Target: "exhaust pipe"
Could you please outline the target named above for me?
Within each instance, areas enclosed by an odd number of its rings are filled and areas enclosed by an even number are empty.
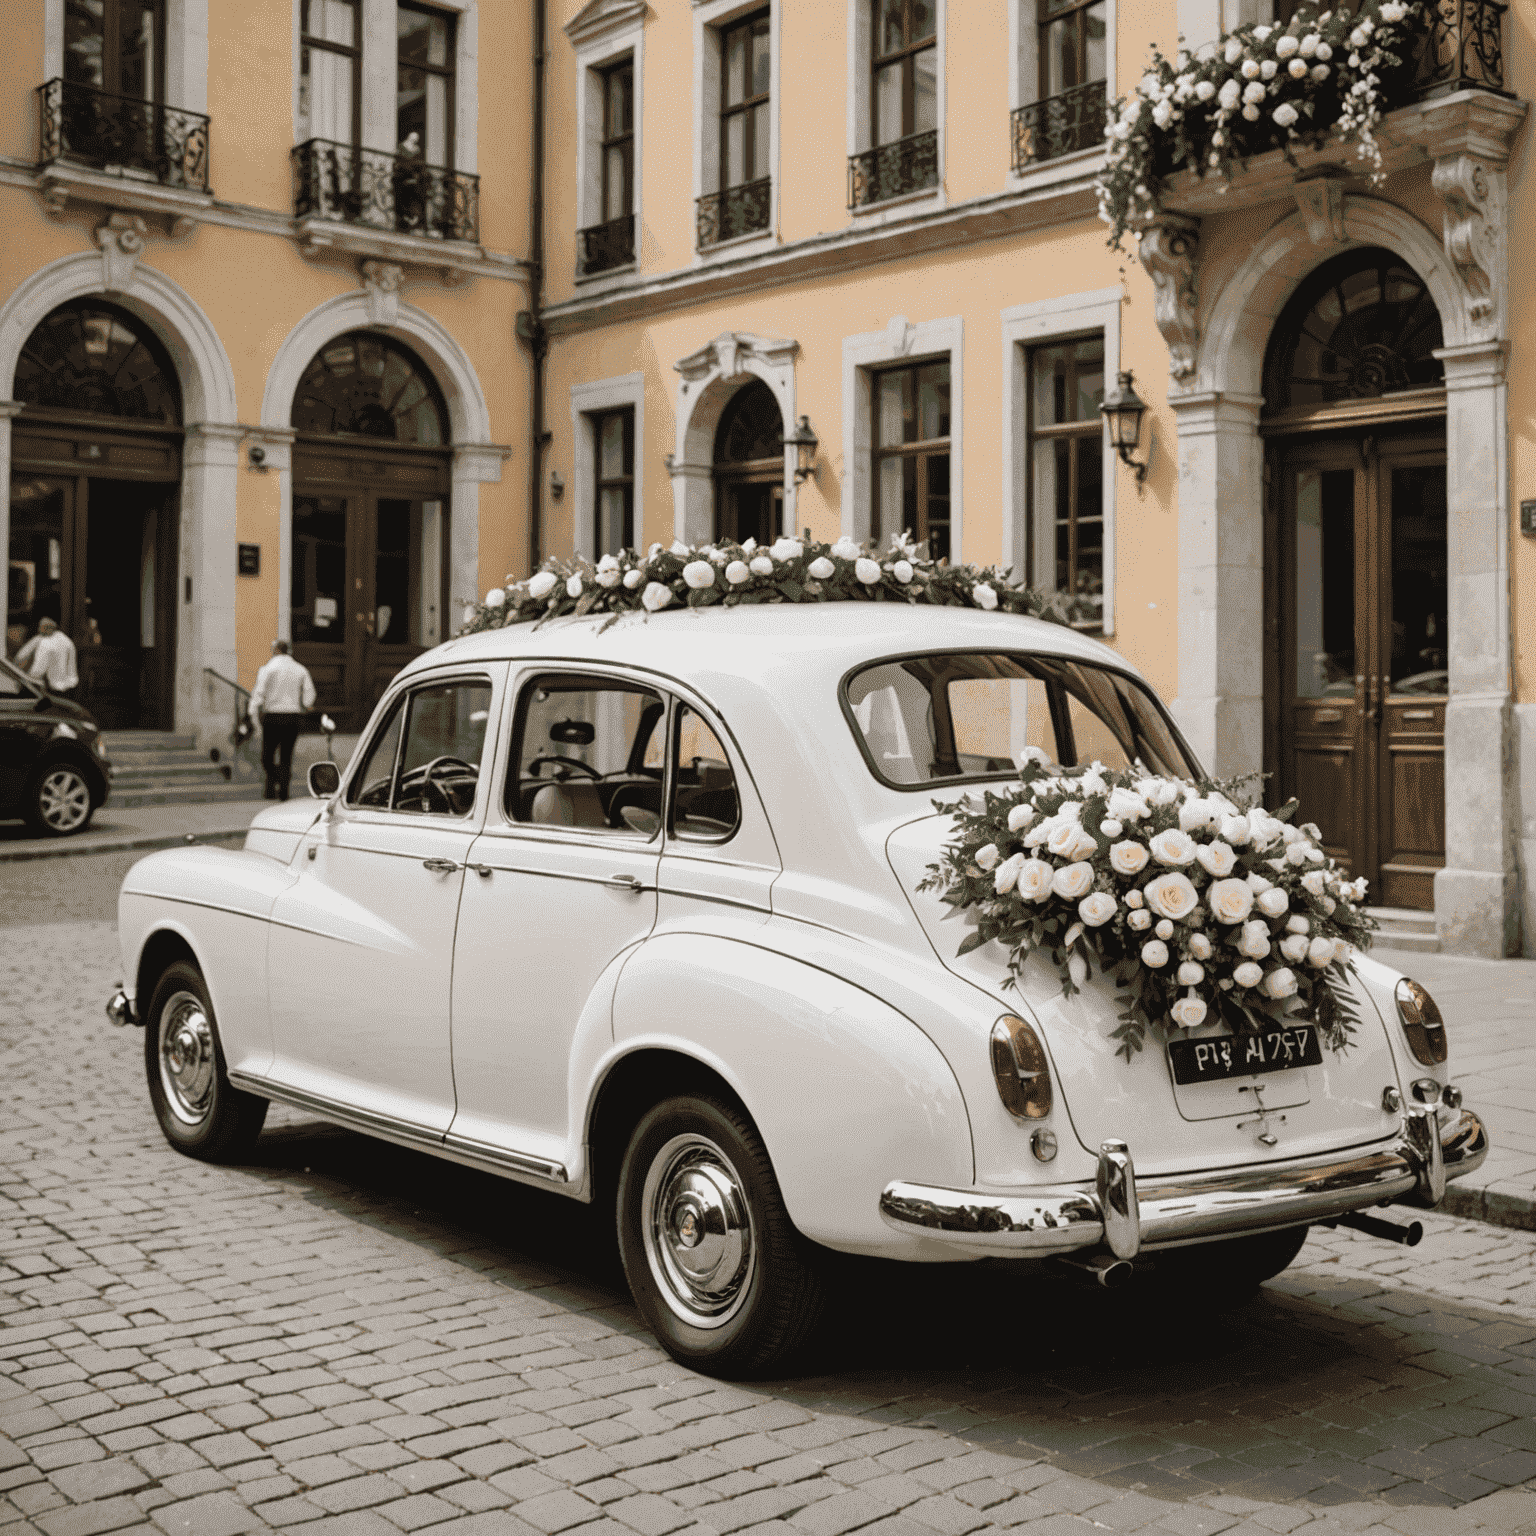
[[[1053,1256],[1052,1262],[1071,1271],[1076,1277],[1093,1281],[1104,1288],[1119,1288],[1129,1283],[1135,1270],[1132,1263],[1108,1253],[1090,1253],[1086,1254],[1066,1254]]]
[[[1414,1247],[1421,1241],[1423,1234],[1423,1223],[1416,1220],[1405,1226],[1357,1212],[1350,1212],[1317,1224],[1332,1228],[1341,1226],[1408,1247]]]

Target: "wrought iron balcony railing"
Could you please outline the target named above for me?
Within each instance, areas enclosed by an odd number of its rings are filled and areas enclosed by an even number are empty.
[[[1012,168],[1018,174],[1042,162],[1080,151],[1102,146],[1107,114],[1107,99],[1105,82],[1095,81],[1042,100],[1019,107],[1011,115],[1012,145]]]
[[[1497,0],[1427,0],[1426,13],[1420,18],[1421,38],[1413,60],[1415,93],[1418,97],[1437,96],[1468,88],[1482,88],[1502,92],[1504,88],[1502,56],[1502,19],[1509,6]]]
[[[38,88],[40,132],[40,165],[69,160],[117,175],[150,177],[164,185],[204,193],[208,192],[209,116],[120,96],[56,78]]]
[[[772,181],[770,176],[699,197],[696,204],[696,225],[698,246],[700,250],[753,233],[767,230],[770,222]]]
[[[602,224],[578,231],[579,256],[579,274],[590,275],[632,264],[635,259],[633,214],[628,214]]]
[[[295,217],[315,217],[446,240],[477,242],[479,176],[427,165],[422,160],[314,138],[292,150]]]
[[[859,208],[936,186],[938,182],[938,130],[929,130],[883,144],[849,157],[848,172],[848,208]]]

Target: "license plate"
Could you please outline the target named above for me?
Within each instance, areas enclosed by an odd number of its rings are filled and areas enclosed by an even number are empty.
[[[1310,1025],[1299,1025],[1234,1036],[1169,1042],[1167,1048],[1175,1082],[1181,1085],[1272,1072],[1322,1063],[1321,1051],[1316,1029]]]

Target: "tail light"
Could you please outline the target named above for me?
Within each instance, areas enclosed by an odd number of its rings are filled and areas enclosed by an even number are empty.
[[[1412,979],[1404,978],[1397,983],[1395,997],[1398,1013],[1410,1050],[1417,1061],[1426,1066],[1442,1064],[1447,1060],[1448,1044],[1443,1018],[1437,1005],[1424,987]]]
[[[1020,1120],[1041,1120],[1050,1113],[1053,1097],[1049,1066],[1043,1045],[1030,1025],[1016,1016],[1005,1015],[994,1025],[990,1038],[990,1059],[996,1086],[1004,1106],[1011,1115]]]

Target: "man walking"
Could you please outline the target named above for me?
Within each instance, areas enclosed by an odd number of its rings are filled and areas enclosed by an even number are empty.
[[[260,669],[249,701],[248,716],[262,728],[262,764],[266,780],[264,798],[286,801],[289,796],[293,750],[304,713],[316,703],[316,689],[308,669],[291,657],[287,640],[277,639],[272,643],[272,658]]]
[[[69,696],[78,685],[76,648],[69,636],[60,630],[52,618],[45,617],[40,620],[37,633],[20,648],[15,657],[15,664],[22,669],[35,681],[42,682],[52,694]]]

